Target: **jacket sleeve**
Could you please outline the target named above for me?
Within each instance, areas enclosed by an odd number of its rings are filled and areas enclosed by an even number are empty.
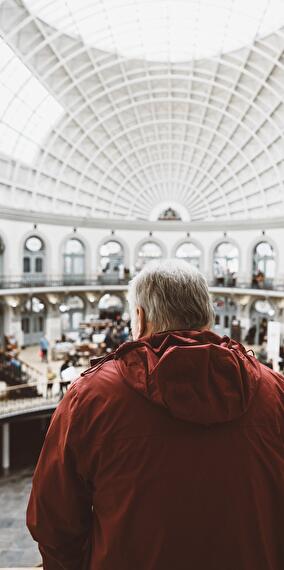
[[[75,454],[72,449],[72,437],[75,429],[76,413],[78,408],[76,386],[76,382],[71,387],[58,407],[52,419],[38,463],[34,474],[32,490],[27,511],[27,525],[35,541],[39,542],[39,548],[43,558],[44,568],[48,570],[75,570],[88,568],[88,562],[90,554],[92,514],[92,498],[90,490],[76,468]]]

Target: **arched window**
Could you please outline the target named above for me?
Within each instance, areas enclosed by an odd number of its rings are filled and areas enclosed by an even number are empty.
[[[191,242],[185,242],[181,244],[177,247],[176,253],[176,257],[184,260],[195,266],[196,268],[200,269],[202,251],[193,243]]]
[[[225,335],[231,336],[232,327],[233,323],[236,319],[237,307],[235,303],[232,299],[228,297],[223,296],[221,297],[217,297],[213,299],[214,310],[215,314],[215,323],[214,328],[217,333],[222,336]]]
[[[142,269],[146,263],[150,261],[155,259],[157,260],[162,258],[163,254],[162,250],[159,244],[154,241],[148,241],[143,243],[138,252],[138,254],[136,262],[136,270],[138,271]]]
[[[275,309],[271,303],[267,300],[257,300],[252,304],[250,312],[251,321],[249,329],[245,340],[248,344],[252,345],[256,344],[261,346],[267,339],[267,335],[268,321],[274,320],[275,314]]]
[[[124,279],[125,268],[124,253],[124,249],[120,242],[113,240],[109,240],[100,246],[99,254],[100,256],[100,273],[101,281],[106,282],[115,282]]]
[[[67,296],[64,301],[59,307],[61,314],[62,332],[78,332],[80,325],[80,323],[84,321],[85,315],[85,304],[81,297],[77,296]]]
[[[180,221],[181,219],[181,217],[178,212],[171,207],[168,207],[162,211],[158,218],[158,220],[167,221]]]
[[[239,268],[239,255],[238,248],[233,244],[229,242],[222,242],[216,247],[214,251],[213,262],[213,266],[214,280],[215,284],[223,286],[235,286],[238,274]]]
[[[275,253],[272,246],[266,241],[261,241],[255,246],[253,254],[253,269],[252,286],[258,288],[272,287],[275,276],[276,263],[275,258]]]
[[[105,318],[109,318],[114,319],[117,317],[122,315],[124,308],[121,298],[115,295],[105,294],[100,300],[98,304],[99,314],[100,318],[104,319]]]
[[[45,318],[46,308],[44,302],[40,299],[36,297],[33,297],[29,299],[22,305],[21,310],[22,317],[21,318],[21,324],[23,335],[23,340],[24,346],[34,345],[39,343],[40,339],[44,333],[45,329]]]
[[[43,241],[37,236],[31,236],[26,239],[24,246],[23,265],[23,272],[24,276],[30,278],[34,279],[41,278],[45,271],[45,246]]]
[[[65,279],[70,280],[76,280],[83,277],[85,272],[85,248],[83,244],[79,239],[75,238],[71,238],[66,242],[64,252],[64,275]]]

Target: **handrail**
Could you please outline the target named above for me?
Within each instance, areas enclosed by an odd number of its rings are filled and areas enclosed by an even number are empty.
[[[33,411],[46,406],[47,404],[53,407],[58,403],[59,397],[58,393],[54,396],[48,392],[48,382],[46,377],[38,370],[34,367],[20,360],[21,367],[19,369],[11,367],[5,363],[0,363],[0,380],[4,381],[0,389],[0,420],[7,417]],[[56,378],[53,383],[56,384]],[[58,377],[57,381],[60,381]]]
[[[23,384],[18,384],[14,386],[6,386],[0,389],[0,420],[5,421],[7,418],[16,417],[23,414],[39,412],[48,408],[55,409],[59,402],[61,395],[58,393],[47,398],[47,382],[43,380],[40,384],[37,382],[30,382]],[[28,388],[35,390],[32,394],[21,393]]]
[[[123,284],[127,285],[129,281],[130,277],[119,278],[119,276],[113,275],[96,274],[82,275],[48,275],[45,274],[41,275],[32,275],[28,276],[22,275],[8,275],[0,277],[0,289],[36,287],[68,286],[84,285],[89,286],[95,285],[112,284],[116,285]]]
[[[0,385],[0,398],[1,396],[1,394],[8,392],[16,391],[23,388],[30,387],[38,387],[38,383],[34,382],[32,382],[30,383],[20,384],[12,386],[7,386],[3,388],[2,389]],[[1,398],[0,400],[1,403]]]
[[[22,359],[18,359],[21,364],[28,370],[32,371],[32,373],[36,373],[39,378],[41,375],[41,371],[36,368],[30,364],[26,362]]]
[[[66,276],[62,275],[55,275],[29,276],[20,275],[0,277],[0,289],[15,289],[53,287],[91,286],[116,285],[128,285],[131,276],[125,277],[121,280],[118,276],[108,275],[100,275],[96,274]],[[260,287],[252,284],[252,280],[244,281],[236,279],[235,283],[219,283],[214,279],[207,279],[210,287],[224,287],[232,289],[236,288],[245,289],[254,289],[257,291],[267,290],[272,291],[284,291],[284,281],[280,280],[274,279],[272,283],[264,284]]]
[[[18,368],[10,366],[8,361],[0,361],[0,382],[1,380],[1,372],[4,377],[5,382],[5,377],[12,381],[12,382],[16,380],[20,380],[23,375],[28,380],[40,382],[42,377],[42,373],[37,369],[33,366],[25,362],[24,360],[17,358],[20,364],[19,370]]]

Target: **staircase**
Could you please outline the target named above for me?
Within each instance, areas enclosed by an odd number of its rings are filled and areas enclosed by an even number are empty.
[[[37,388],[42,382],[42,378],[40,372],[23,361],[18,358],[19,366],[6,361],[0,361],[0,382],[5,383],[7,389],[3,388],[0,391],[0,400],[3,394],[9,395],[9,399],[26,398],[24,397],[31,398],[39,396]]]

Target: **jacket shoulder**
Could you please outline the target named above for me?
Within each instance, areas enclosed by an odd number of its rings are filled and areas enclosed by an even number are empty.
[[[113,397],[126,387],[123,382],[123,378],[117,365],[116,360],[114,357],[101,360],[82,373],[78,379],[73,383],[74,389],[81,404],[89,400],[90,401],[95,398],[107,398],[108,400]]]
[[[252,410],[252,416],[255,423],[274,426],[277,432],[284,434],[284,377],[280,374],[260,363],[261,379]]]

